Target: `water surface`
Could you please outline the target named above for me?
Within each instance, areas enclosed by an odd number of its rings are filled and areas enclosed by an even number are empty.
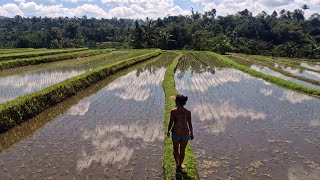
[[[107,79],[99,83],[100,90],[85,98],[72,105],[63,106],[59,105],[29,121],[40,123],[39,129],[32,133],[28,137],[18,139],[12,143],[8,137],[13,137],[28,130],[29,122],[0,135],[0,142],[4,142],[0,158],[0,178],[7,179],[11,177],[15,179],[22,178],[30,179],[34,178],[39,179],[88,179],[163,179],[162,173],[163,135],[164,93],[162,84],[166,67],[176,55],[170,54],[159,57],[157,61],[148,63],[138,67],[134,67],[129,71],[111,80]],[[43,119],[50,117],[56,116],[49,122]],[[54,108],[62,113],[55,113]]]
[[[42,65],[31,66],[0,71],[0,103],[4,103],[17,98],[23,96],[50,86],[70,78],[91,70],[97,67],[114,63],[128,59],[137,56],[141,55],[146,53],[148,51],[131,51],[135,53],[132,53],[129,51],[118,51],[109,53],[85,58],[79,58],[68,60],[50,63],[40,64]]]
[[[195,138],[191,143],[196,155],[200,179],[279,179],[283,180],[310,179],[317,179],[320,175],[320,110],[320,100],[306,95],[287,90],[253,77],[240,71],[231,68],[217,69],[213,72],[197,71],[193,66],[183,67],[178,67],[175,77],[175,81],[178,92],[188,96],[187,108],[191,109]],[[181,66],[188,63],[180,63]]]

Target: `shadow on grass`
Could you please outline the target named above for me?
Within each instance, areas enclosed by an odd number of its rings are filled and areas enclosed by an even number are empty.
[[[192,178],[186,173],[188,172],[183,172],[180,170],[181,171],[177,170],[176,173],[175,178],[176,176],[175,180],[191,180]]]

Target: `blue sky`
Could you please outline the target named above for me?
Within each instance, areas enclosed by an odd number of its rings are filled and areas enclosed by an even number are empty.
[[[88,17],[105,18],[117,17],[122,18],[144,19],[147,17],[154,19],[168,15],[189,14],[192,6],[196,11],[203,12],[215,8],[218,15],[222,15],[233,14],[246,8],[253,12],[254,16],[264,10],[265,11],[270,14],[275,10],[278,12],[282,9],[293,10],[300,7],[304,4],[308,4],[312,9],[306,11],[306,16],[308,17],[313,13],[320,12],[320,0],[0,0],[0,15],[5,16],[12,17],[16,15],[27,16],[45,16],[52,17],[67,16],[71,17],[76,16],[80,17],[86,14]]]

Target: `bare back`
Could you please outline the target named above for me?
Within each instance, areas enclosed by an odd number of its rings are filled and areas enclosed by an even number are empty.
[[[180,136],[190,135],[189,134],[189,132],[188,121],[191,120],[191,115],[190,111],[184,108],[178,108],[171,111],[171,115],[174,123],[173,130],[174,133]]]

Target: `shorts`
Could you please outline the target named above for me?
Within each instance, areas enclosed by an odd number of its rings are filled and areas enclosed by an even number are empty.
[[[172,141],[178,141],[183,140],[181,141],[186,141],[190,140],[190,136],[189,135],[181,136],[176,135],[173,131],[172,133]]]

